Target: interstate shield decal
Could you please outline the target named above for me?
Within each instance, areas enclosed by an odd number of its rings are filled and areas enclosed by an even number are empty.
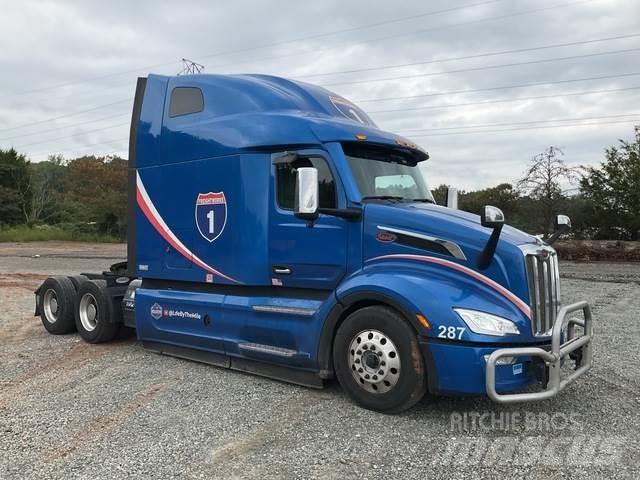
[[[207,193],[199,193],[196,200],[195,211],[195,218],[197,227],[200,233],[208,242],[212,242],[218,238],[223,232],[226,224],[227,216],[227,204],[224,192],[209,192]]]

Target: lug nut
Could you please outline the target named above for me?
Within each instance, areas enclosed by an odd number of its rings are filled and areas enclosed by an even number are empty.
[[[386,364],[386,362],[385,361],[381,361],[380,364],[381,366],[385,366]]]
[[[361,373],[363,372],[363,368],[358,368],[358,372]]]
[[[377,375],[373,375],[372,379],[375,380],[379,379],[378,378]]]
[[[365,379],[369,379],[370,377],[370,375],[369,374],[365,374]]]
[[[382,369],[378,371],[379,376],[380,375],[383,375],[384,373],[384,372]]]
[[[371,351],[375,351],[376,348],[375,345],[372,345],[370,348]]]
[[[378,351],[377,354],[379,357],[382,357],[383,354],[382,351]]]

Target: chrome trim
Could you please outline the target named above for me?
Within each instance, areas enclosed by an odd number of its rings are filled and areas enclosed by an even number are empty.
[[[294,307],[283,307],[268,305],[255,305],[251,307],[255,311],[265,312],[270,313],[281,313],[285,314],[307,316],[311,316],[315,315],[316,311],[315,309],[300,308]]]
[[[384,231],[413,237],[440,244],[454,257],[460,260],[467,260],[466,256],[458,244],[449,240],[438,238],[415,232],[382,225],[378,225],[377,228]]]
[[[283,357],[292,357],[297,354],[296,350],[289,349],[281,347],[254,343],[240,343],[237,347],[241,350],[246,350],[255,352],[268,354],[275,355]]]
[[[551,336],[551,351],[537,347],[504,348],[495,350],[488,358],[485,373],[485,382],[487,394],[492,400],[503,404],[527,401],[534,401],[547,399],[556,395],[591,368],[592,360],[593,319],[590,306],[587,302],[582,301],[561,308],[553,324]],[[520,356],[537,357],[544,361],[548,376],[548,381],[541,391],[521,393],[510,393],[504,394],[496,392],[496,366],[501,358],[508,357],[522,357]],[[581,353],[574,370],[567,374],[563,375],[561,369],[563,362],[567,356],[579,349]],[[581,335],[573,336],[570,333],[567,337],[563,332],[570,331],[573,324],[582,327],[583,331]],[[569,318],[569,314],[582,310],[584,319]]]
[[[530,300],[532,332],[534,336],[548,336],[556,319],[558,311],[561,305],[558,259],[555,251],[551,246],[543,245],[526,244],[519,247],[525,258],[526,274]]]

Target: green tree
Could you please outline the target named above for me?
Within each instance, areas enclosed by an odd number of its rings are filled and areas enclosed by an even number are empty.
[[[480,215],[483,205],[492,205],[501,209],[505,215],[508,222],[511,222],[515,215],[517,207],[518,193],[509,183],[504,183],[497,186],[475,191],[463,192],[460,196],[459,203],[460,209]]]
[[[24,155],[18,154],[16,150],[12,148],[8,150],[0,150],[0,224],[15,224],[27,221],[27,214],[32,194],[30,186],[30,163]]]
[[[640,126],[636,126],[634,130],[635,134],[635,141],[630,142],[620,139],[619,145],[608,148],[605,153],[605,161],[601,163],[600,168],[589,167],[586,175],[581,182],[581,186],[584,196],[592,201],[601,229],[605,230],[607,235],[611,237],[638,240],[640,233]]]
[[[447,201],[447,197],[448,185],[442,184],[435,188],[431,190],[433,196],[435,200],[438,205],[446,206]]]
[[[85,222],[95,222],[98,226],[99,232],[124,238],[126,230],[127,195],[127,161],[118,157],[106,157],[84,156],[69,162],[65,186],[66,191],[65,198],[79,220]]]
[[[61,155],[51,155],[47,161],[29,164],[30,174],[30,200],[25,211],[26,222],[29,226],[42,221],[58,220],[63,192],[64,181],[67,171],[64,159]]]

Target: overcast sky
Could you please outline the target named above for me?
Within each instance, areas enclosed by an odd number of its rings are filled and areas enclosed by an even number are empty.
[[[426,168],[432,187],[444,182],[467,190],[518,180],[531,157],[552,144],[563,148],[570,164],[596,164],[602,160],[604,149],[620,138],[631,138],[633,123],[640,124],[640,0],[444,0],[389,2],[355,1],[172,1],[28,1],[1,0],[0,46],[0,148],[14,147],[37,162],[55,152],[70,158],[89,153],[126,155],[129,118],[136,77],[151,73],[176,74],[181,68],[180,58],[187,57],[202,63],[206,73],[270,73],[322,85],[358,103],[383,129],[404,135],[422,145],[432,155]],[[574,45],[532,50],[536,48],[569,43]],[[583,43],[623,36],[628,38]]]

